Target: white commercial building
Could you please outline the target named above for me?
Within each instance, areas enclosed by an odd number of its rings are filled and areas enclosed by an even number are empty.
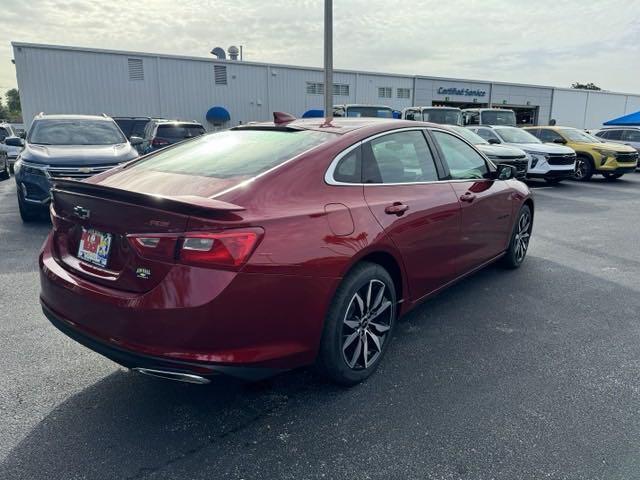
[[[28,125],[38,112],[88,114],[105,113],[112,116],[145,116],[200,121],[209,129],[271,119],[273,111],[285,111],[300,117],[309,110],[322,109],[324,87],[322,69],[221,59],[214,57],[195,57],[119,51],[13,42],[14,58],[24,120]],[[334,75],[334,100],[336,104],[350,103],[383,104],[399,110],[411,106],[448,105],[464,107],[496,106],[515,109],[520,124],[547,124],[554,118],[558,124],[584,128],[596,128],[607,120],[640,110],[640,95],[568,89],[542,86],[412,75],[402,75],[343,70],[335,70]],[[228,112],[228,120],[220,112]]]

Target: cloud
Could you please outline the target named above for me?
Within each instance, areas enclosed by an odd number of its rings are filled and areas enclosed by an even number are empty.
[[[640,55],[640,2],[633,0],[602,0],[598,2],[537,0],[474,0],[450,2],[435,0],[414,1],[398,0],[335,0],[334,5],[334,65],[339,68],[566,86],[575,81],[593,82],[607,89],[640,93],[640,66],[636,60]],[[0,26],[0,87],[15,86],[15,70],[9,61],[12,56],[10,40],[203,56],[215,46],[243,45],[246,60],[314,66],[322,65],[322,38],[323,0],[220,0],[177,2],[168,0],[91,2],[72,0],[4,0]]]

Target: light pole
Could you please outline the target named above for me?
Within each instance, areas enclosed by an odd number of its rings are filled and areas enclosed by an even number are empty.
[[[333,25],[332,0],[325,0],[324,3],[324,105],[325,121],[323,126],[330,126],[333,119],[333,50],[332,35]]]

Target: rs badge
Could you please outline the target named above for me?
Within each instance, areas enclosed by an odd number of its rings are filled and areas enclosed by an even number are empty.
[[[136,275],[138,278],[145,279],[149,279],[151,275],[151,270],[147,268],[137,268],[136,271]]]

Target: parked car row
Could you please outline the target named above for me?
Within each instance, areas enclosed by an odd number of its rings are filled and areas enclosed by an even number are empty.
[[[22,220],[26,222],[32,221],[48,209],[51,198],[50,192],[53,181],[62,178],[85,179],[137,158],[141,153],[146,154],[205,133],[204,127],[200,123],[141,117],[120,117],[114,119],[107,116],[73,115],[50,115],[40,114],[35,117],[27,134],[21,139],[9,125],[0,125],[0,135],[4,132],[8,135],[3,140],[3,148],[0,152],[0,179],[9,179],[9,168],[14,169],[19,210]]]
[[[434,112],[415,109],[413,121],[378,118],[381,107],[348,105],[331,126],[276,113],[273,122],[246,125],[207,135],[198,123],[149,118],[111,118],[104,116],[43,115],[34,119],[15,166],[20,212],[25,221],[48,203],[53,227],[40,256],[42,311],[56,327],[80,343],[135,371],[148,375],[194,383],[206,383],[220,373],[253,380],[312,363],[321,373],[341,384],[353,385],[373,374],[385,354],[399,316],[452,283],[497,259],[510,269],[519,267],[526,257],[536,208],[527,185],[517,179],[540,178],[555,182],[575,176],[577,159],[591,155],[601,172],[616,175],[637,165],[637,152],[627,158],[629,146],[606,143],[564,127],[523,129],[508,125],[441,125],[421,120]],[[479,111],[479,123],[492,118]],[[154,154],[140,156],[135,147]],[[170,148],[162,147],[193,138]]]

